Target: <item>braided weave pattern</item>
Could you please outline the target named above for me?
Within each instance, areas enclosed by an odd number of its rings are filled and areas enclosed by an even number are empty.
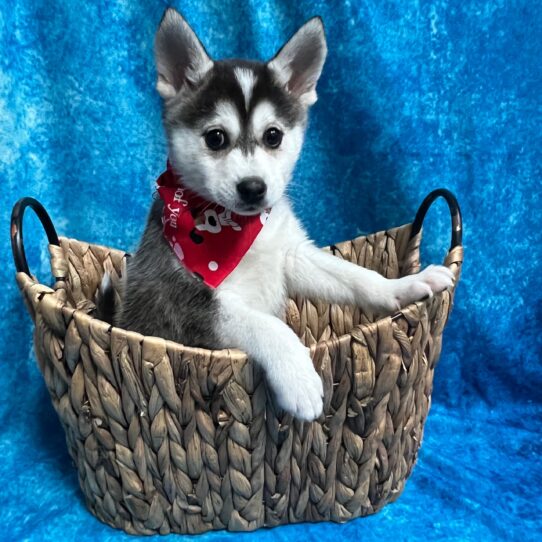
[[[80,484],[90,510],[102,521],[133,534],[199,533],[219,529],[248,531],[267,526],[304,521],[343,521],[373,513],[400,495],[417,457],[430,404],[434,369],[441,351],[442,333],[451,308],[453,292],[445,292],[426,302],[413,304],[392,317],[380,318],[351,307],[340,307],[302,299],[290,300],[286,320],[311,351],[314,364],[324,383],[324,415],[313,423],[302,423],[276,408],[261,372],[243,353],[235,350],[211,351],[193,348],[115,328],[92,317],[94,297],[105,270],[117,286],[126,266],[123,252],[62,237],[60,247],[50,246],[52,274],[65,278],[49,288],[23,273],[16,275],[26,305],[35,323],[34,342],[38,364],[66,435],[67,446],[78,471]],[[418,271],[420,235],[409,241],[409,225],[339,244],[328,249],[337,256],[394,278]],[[461,246],[449,252],[445,263],[459,276],[463,255]]]

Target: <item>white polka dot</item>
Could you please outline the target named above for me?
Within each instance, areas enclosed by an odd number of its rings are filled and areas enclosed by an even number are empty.
[[[216,271],[218,269],[218,265],[217,262],[213,261],[210,261],[208,265],[208,268],[212,271]]]
[[[183,260],[184,259],[184,255],[183,251],[181,247],[178,243],[176,243],[173,245],[173,249],[179,260]]]

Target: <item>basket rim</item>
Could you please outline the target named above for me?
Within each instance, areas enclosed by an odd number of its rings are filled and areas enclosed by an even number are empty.
[[[92,321],[92,325],[106,332],[110,335],[120,333],[128,339],[130,338],[139,342],[164,342],[168,351],[180,352],[188,354],[203,354],[213,357],[234,357],[240,360],[248,360],[249,356],[243,351],[237,348],[215,349],[208,349],[186,345],[160,337],[143,335],[137,332],[117,327],[95,317],[80,309],[68,306],[66,301],[55,298],[59,308],[67,317]],[[320,350],[334,344],[350,341],[356,335],[365,330],[369,332],[378,326],[418,312],[422,306],[428,307],[430,303],[438,302],[442,299],[444,292],[441,292],[430,298],[412,303],[390,315],[383,316],[372,322],[354,325],[349,332],[338,337],[321,340],[309,347],[311,357]],[[28,286],[39,285],[46,289],[40,292],[41,297],[37,303],[41,303],[50,293],[54,294],[56,290],[41,283],[36,279],[23,271],[16,273],[17,281],[26,282]],[[453,252],[457,253],[457,257],[452,260],[448,266],[458,277],[460,268],[463,261],[463,246],[460,245],[447,251],[447,260]],[[60,243],[74,241],[105,249],[127,253],[123,250],[64,236],[59,236]],[[411,222],[397,228],[412,226]],[[457,284],[457,279],[451,291],[455,291]],[[353,241],[359,237],[336,243]],[[421,239],[421,230],[415,237]],[[329,246],[321,249],[329,249]],[[25,279],[21,280],[23,275]]]

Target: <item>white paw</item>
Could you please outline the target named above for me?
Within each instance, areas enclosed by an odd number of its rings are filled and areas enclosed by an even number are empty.
[[[392,313],[404,307],[413,302],[426,298],[430,298],[435,294],[453,286],[455,278],[453,272],[446,267],[440,266],[430,265],[420,273],[403,277],[399,279],[384,280],[373,292],[373,295],[370,301],[370,308],[382,314]]]
[[[275,396],[276,401],[279,406],[300,420],[311,421],[319,417],[323,410],[323,387],[322,380],[316,372],[309,354],[309,350],[299,343],[299,347],[281,353],[281,361],[273,363],[272,369],[267,372],[267,380]]]
[[[428,297],[452,287],[454,283],[455,277],[452,271],[446,267],[431,265],[418,274],[407,276],[397,280],[395,290],[395,295],[397,303],[401,307]]]

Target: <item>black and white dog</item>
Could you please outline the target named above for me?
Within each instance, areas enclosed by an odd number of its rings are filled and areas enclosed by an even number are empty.
[[[316,87],[327,52],[322,19],[310,18],[268,63],[239,60],[213,61],[191,28],[177,11],[168,8],[156,33],[155,48],[158,76],[157,89],[163,100],[163,118],[168,141],[171,167],[182,175],[183,186],[204,200],[241,216],[254,216],[272,208],[265,225],[233,271],[214,289],[189,272],[164,237],[163,200],[153,202],[141,245],[129,262],[122,289],[122,302],[113,319],[120,327],[186,344],[214,349],[236,347],[246,352],[262,366],[279,405],[301,420],[313,420],[323,412],[323,387],[306,348],[282,319],[288,295],[298,294],[335,303],[357,305],[377,312],[390,312],[452,286],[454,277],[446,267],[432,266],[415,275],[393,280],[320,251],[308,238],[284,194],[302,146],[309,106],[316,102]]]

